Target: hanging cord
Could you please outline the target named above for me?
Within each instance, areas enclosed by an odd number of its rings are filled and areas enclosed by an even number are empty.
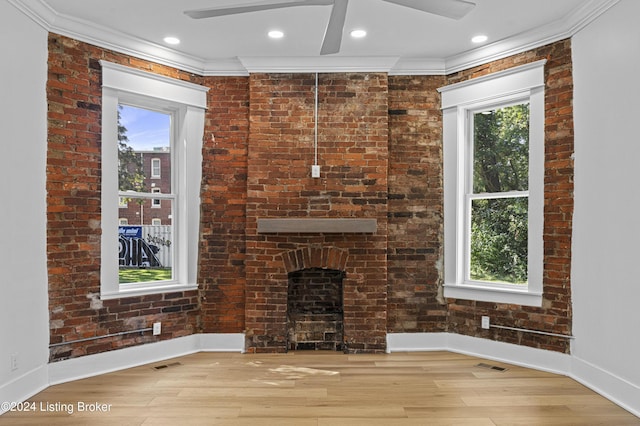
[[[314,116],[314,165],[318,165],[318,74],[316,71],[315,76],[315,95]]]

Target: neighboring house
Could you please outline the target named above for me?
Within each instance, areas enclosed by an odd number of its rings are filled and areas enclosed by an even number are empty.
[[[172,225],[171,204],[169,200],[164,200],[156,199],[140,201],[132,199],[121,198],[119,208],[119,221],[120,225]],[[150,151],[138,151],[135,153],[141,156],[143,167],[143,172],[145,177],[144,184],[145,192],[160,193],[167,194],[171,192],[171,152],[166,148],[157,148]]]

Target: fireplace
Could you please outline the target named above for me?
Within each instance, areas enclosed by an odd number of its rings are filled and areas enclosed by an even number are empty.
[[[324,73],[319,76],[317,122],[314,116],[315,78],[314,74],[274,74],[252,73],[249,78],[249,113],[251,118],[247,146],[247,169],[245,289],[245,350],[250,353],[285,352],[294,349],[334,349],[354,353],[377,353],[386,351],[387,312],[388,182],[388,81],[385,73]],[[299,312],[302,304],[289,302],[291,275],[320,271],[341,277],[341,289],[334,293],[341,295],[341,306],[333,302],[320,309],[316,306],[306,313]],[[316,151],[320,177],[314,178],[311,171]],[[316,144],[314,138],[314,123],[318,127]]]
[[[287,323],[288,339],[287,346],[289,350],[328,350],[337,351],[344,350],[343,337],[343,306],[342,284],[345,272],[339,270],[316,268],[309,268],[302,270],[288,273]]]
[[[339,350],[349,353],[377,353],[386,351],[386,307],[387,303],[386,278],[386,257],[384,248],[377,249],[371,240],[376,240],[375,235],[353,234],[276,234],[263,236],[264,241],[250,250],[257,253],[247,265],[245,350],[251,353],[278,352],[282,353],[292,349],[324,349]],[[292,246],[299,248],[277,252],[279,246]]]

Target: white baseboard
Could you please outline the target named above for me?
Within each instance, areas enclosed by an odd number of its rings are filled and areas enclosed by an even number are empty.
[[[3,403],[0,407],[0,416],[8,410],[4,403],[16,403],[24,401],[41,391],[45,389],[49,386],[47,370],[47,365],[42,365],[1,386],[0,387],[0,403]]]
[[[203,351],[243,352],[244,344],[244,334],[195,334],[188,336],[101,353],[52,363],[48,365],[49,375],[49,383],[52,385],[94,376],[137,366],[162,361],[168,359]]]
[[[450,333],[387,333],[387,352],[405,352],[426,351],[449,350],[448,337]]]
[[[204,352],[244,352],[245,341],[245,337],[243,333],[230,333],[228,334],[199,334],[200,342],[200,350]]]
[[[389,333],[387,337],[388,352],[411,351],[430,351],[443,350],[465,354],[563,375],[570,377],[579,382],[633,414],[640,417],[640,387],[574,356],[555,352],[468,336],[448,333]]]
[[[405,351],[426,351],[445,350],[498,361],[529,368],[565,375],[569,375],[571,363],[571,356],[566,354],[496,341],[468,336],[449,333],[408,333],[394,334],[387,334],[388,351],[392,352]]]
[[[586,386],[625,409],[636,416],[640,418],[640,387],[628,381],[577,357],[572,356],[572,370],[570,376],[575,380]]]

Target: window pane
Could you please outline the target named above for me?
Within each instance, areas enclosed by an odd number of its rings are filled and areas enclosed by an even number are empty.
[[[528,191],[529,135],[529,104],[521,104],[507,107],[479,112],[474,114],[473,169],[473,193],[491,193],[511,191]]]
[[[153,194],[164,193],[171,194],[171,115],[121,104],[118,110],[118,129],[119,163],[118,167],[120,196],[119,217],[130,226],[119,226],[119,284],[173,280],[173,247],[171,243],[173,238],[172,215],[173,199],[161,199],[153,198]]]
[[[157,158],[153,158],[151,161],[151,176],[155,178],[157,178],[161,177],[161,160]]]
[[[523,284],[527,283],[528,236],[528,197],[485,199],[472,200],[471,225],[470,271],[470,278],[477,281],[500,282],[515,284]]]
[[[136,226],[119,226],[119,283],[129,283],[163,281],[173,279],[173,258],[172,225],[140,225]],[[167,203],[171,200],[162,200]],[[157,223],[157,219],[152,220]]]
[[[170,173],[162,173],[163,169],[167,171],[171,171],[171,115],[159,112],[120,104],[118,111],[118,121],[119,167],[118,171],[120,191],[151,192],[151,177],[157,177],[152,182],[164,193],[171,193],[171,178]]]

